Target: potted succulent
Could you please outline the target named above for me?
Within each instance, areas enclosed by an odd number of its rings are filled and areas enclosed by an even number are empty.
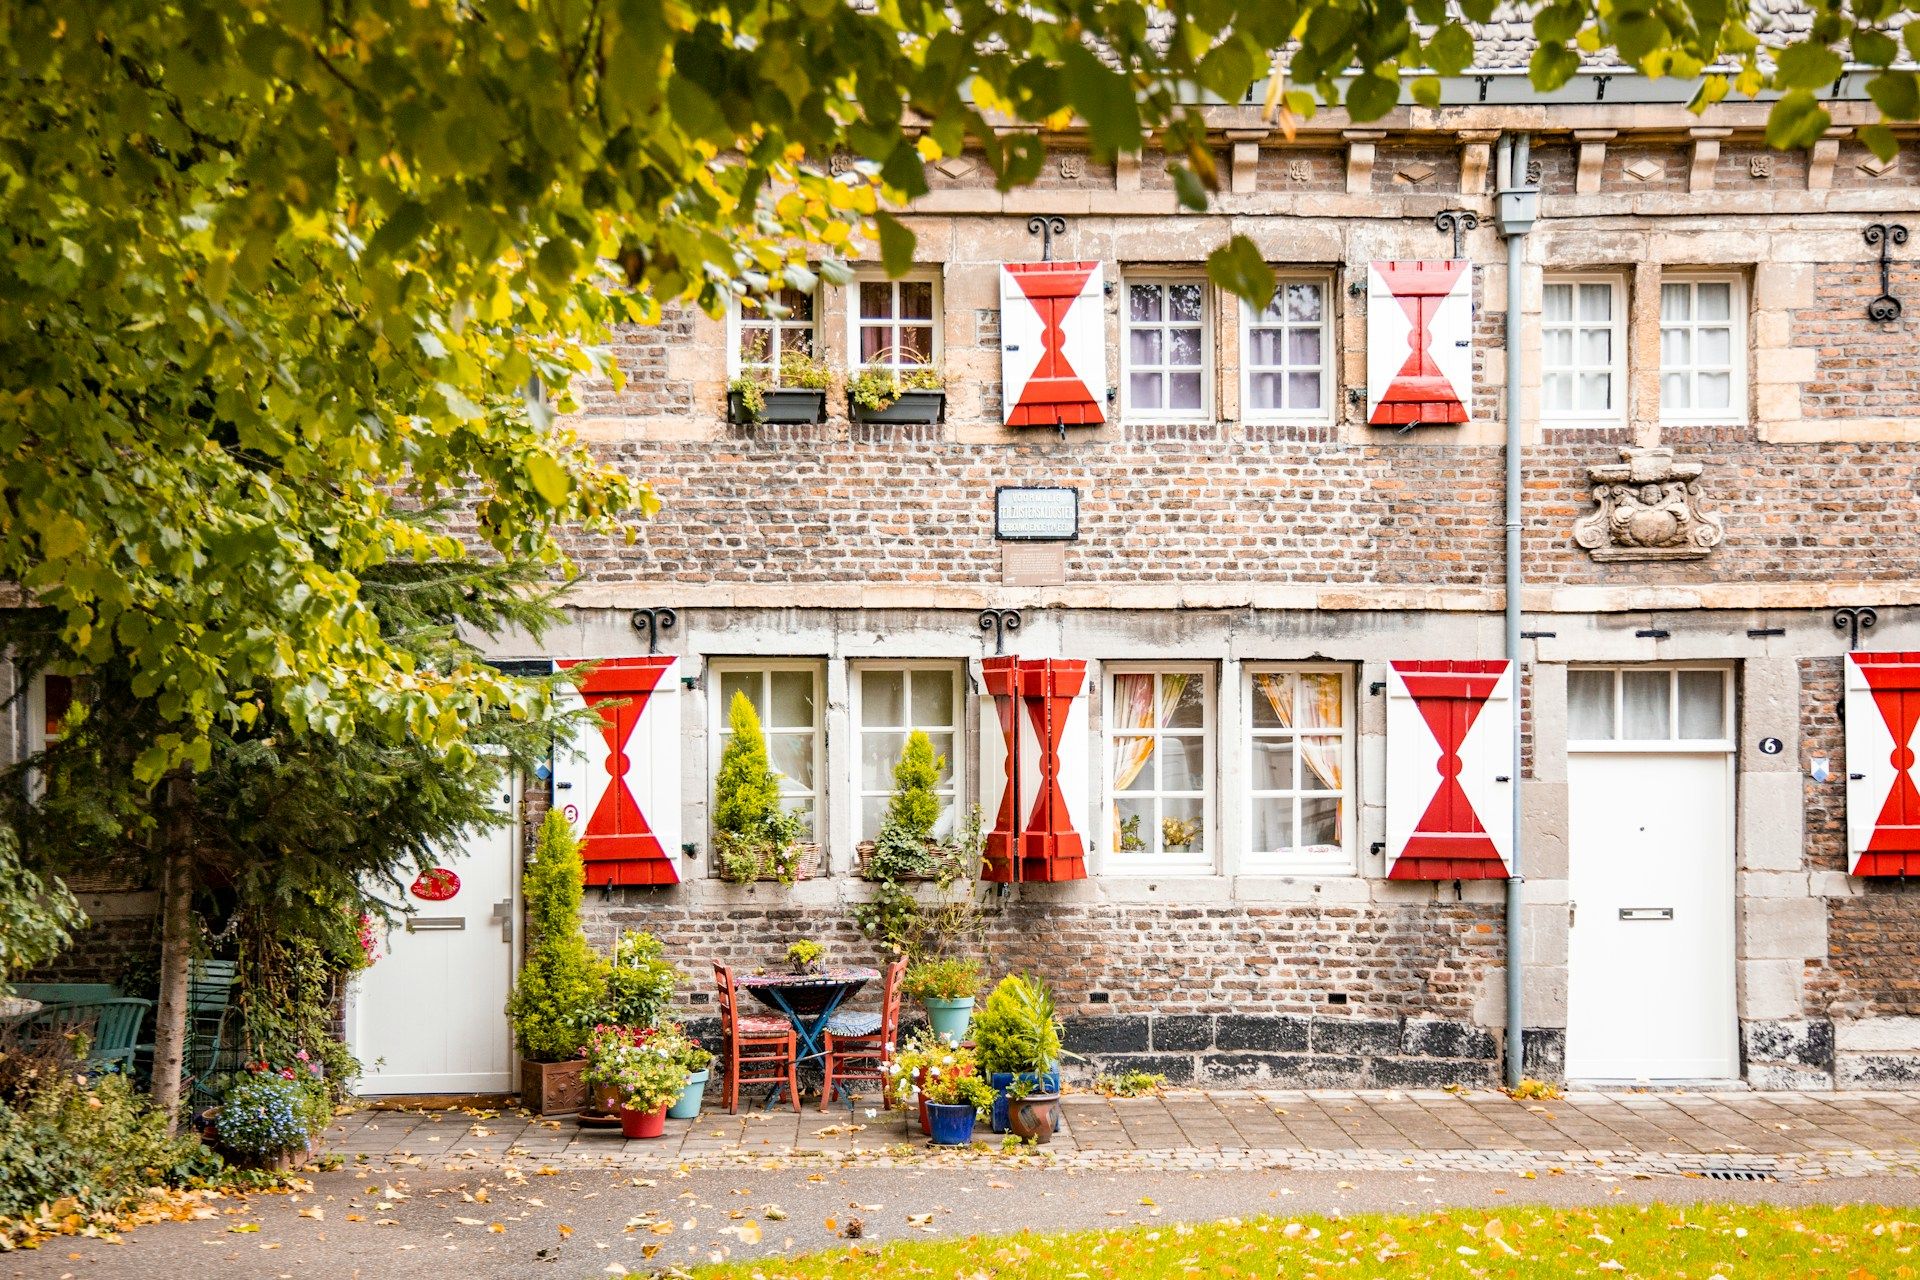
[[[654,1138],[662,1135],[667,1111],[686,1090],[690,1073],[683,1061],[663,1036],[651,1035],[640,1043],[620,1048],[614,1056],[611,1070],[622,1099],[620,1114],[622,1135],[628,1138]]]
[[[931,424],[943,422],[946,400],[941,373],[930,366],[890,367],[880,363],[861,369],[848,379],[847,392],[850,414],[858,421],[869,423],[912,424]],[[889,359],[889,353],[881,352],[877,359]]]
[[[825,948],[820,942],[810,939],[801,939],[790,944],[786,950],[786,958],[790,969],[794,974],[805,975],[813,974],[821,971]]]
[[[1049,1132],[1058,1126],[1057,1107],[1060,1083],[1057,1066],[1063,1054],[1061,1027],[1051,992],[1043,980],[1025,974],[1010,974],[1000,981],[974,1019],[972,1029],[983,1074],[997,1094],[992,1105],[991,1124],[994,1132],[1008,1132],[1008,1088],[1018,1080],[1028,1083],[1025,1104],[1047,1113]]]
[[[923,1002],[933,1033],[955,1042],[965,1040],[981,977],[980,963],[970,958],[956,957],[941,957],[916,961],[907,969],[902,986],[903,993]]]
[[[688,1071],[687,1082],[680,1095],[668,1109],[667,1116],[674,1119],[693,1119],[698,1117],[704,1100],[704,1090],[709,1079],[713,1054],[691,1038],[679,1024],[669,1023],[658,1028],[657,1037],[670,1048],[679,1062]]]
[[[582,1051],[607,1004],[607,965],[588,945],[580,921],[584,874],[577,839],[566,817],[557,809],[547,813],[523,882],[528,917],[526,959],[507,1006],[521,1060],[520,1076],[522,1103],[540,1116],[575,1113],[587,1102]]]
[[[760,368],[743,371],[728,383],[728,421],[737,425],[770,424],[811,424],[825,421],[826,392],[832,381],[832,371],[824,362],[800,351],[785,351],[776,369]],[[764,349],[744,352],[749,365]]]
[[[805,818],[782,807],[777,774],[772,770],[760,717],[744,693],[736,693],[729,709],[730,735],[723,751],[716,780],[713,814],[715,859],[721,879],[735,883],[775,880],[787,884],[806,875],[818,848],[800,840],[806,829]]]
[[[960,1046],[951,1046],[946,1054],[926,1067],[920,1090],[925,1100],[928,1133],[934,1145],[970,1145],[980,1111],[992,1105],[996,1094],[982,1078],[972,1051]]]

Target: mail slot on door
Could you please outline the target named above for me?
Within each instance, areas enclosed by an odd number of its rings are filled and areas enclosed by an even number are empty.
[[[406,928],[408,932],[464,930],[466,926],[466,918],[458,916],[442,916],[436,917],[414,916],[407,919]]]
[[[1640,908],[1619,908],[1619,918],[1623,920],[1671,921],[1674,915],[1673,908],[1667,907],[1644,907]]]

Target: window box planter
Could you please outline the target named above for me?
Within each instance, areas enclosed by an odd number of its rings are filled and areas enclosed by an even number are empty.
[[[728,392],[727,409],[728,421],[736,425],[779,424],[791,425],[820,423],[826,420],[826,390],[773,388],[764,392],[764,408],[757,418],[748,413],[741,394],[737,392]]]
[[[878,877],[870,874],[869,865],[876,846],[874,841],[859,841],[855,847],[857,858],[856,872],[862,880],[877,881]],[[939,878],[938,874],[911,873],[894,877],[898,882],[935,883]],[[937,841],[927,840],[926,846],[931,854],[941,848]],[[963,874],[955,879],[966,878]]]
[[[857,422],[877,424],[927,425],[945,422],[946,393],[942,390],[908,390],[884,409],[872,410],[858,404],[849,397],[849,413]]]
[[[822,873],[824,861],[821,846],[811,842],[803,842],[794,846],[793,880],[797,881],[812,878]],[[780,883],[780,875],[768,872],[749,879],[733,879],[722,874],[719,878],[724,882],[739,884]]]

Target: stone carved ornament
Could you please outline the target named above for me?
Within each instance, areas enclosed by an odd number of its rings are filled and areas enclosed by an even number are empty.
[[[1598,561],[1642,561],[1704,558],[1724,539],[1722,522],[1702,509],[1700,478],[1704,464],[1694,460],[1676,461],[1668,448],[1623,448],[1620,463],[1597,464],[1589,468],[1595,510],[1575,521],[1572,538]]]

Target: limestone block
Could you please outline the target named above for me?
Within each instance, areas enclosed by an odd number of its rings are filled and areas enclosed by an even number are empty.
[[[1803,1009],[1802,977],[1803,960],[1750,959],[1740,961],[1737,966],[1738,996],[1738,1016],[1744,1019],[1778,1019],[1799,1017]]]
[[[1789,658],[1751,659],[1743,665],[1739,693],[1740,721],[1743,737],[1740,744],[1739,770],[1743,773],[1792,773],[1798,775],[1801,765],[1798,748],[1800,733],[1800,676],[1797,662]],[[1778,737],[1785,747],[1779,755],[1765,755],[1756,746],[1765,737]]]
[[[1736,892],[1742,899],[1805,899],[1810,897],[1807,873],[1801,870],[1780,871],[1741,871],[1736,873]]]
[[[1811,305],[1815,302],[1816,272],[1812,261],[1787,261],[1777,258],[1756,264],[1754,272],[1754,305],[1758,311],[1782,311]],[[1832,249],[1822,247],[1819,257],[1826,258],[1833,257]],[[1848,245],[1847,254],[1856,252],[1855,246]]]
[[[1825,901],[1808,897],[1794,898],[1754,898],[1741,902],[1737,926],[1739,955],[1745,960],[1800,960],[1824,956],[1827,949],[1827,914]]]
[[[1763,422],[1781,422],[1797,420],[1803,416],[1801,384],[1797,382],[1783,382],[1779,383],[1768,381],[1757,384],[1755,395],[1756,416]],[[1814,353],[1808,352],[1810,358]]]
[[[1920,1017],[1906,1016],[1889,1016],[1863,1019],[1836,1019],[1834,1025],[1835,1050],[1846,1052],[1920,1051]]]
[[[1738,820],[1736,826],[1740,866],[1751,871],[1794,871],[1804,869],[1804,800],[1802,779],[1799,773],[1742,773],[1739,778]]]

